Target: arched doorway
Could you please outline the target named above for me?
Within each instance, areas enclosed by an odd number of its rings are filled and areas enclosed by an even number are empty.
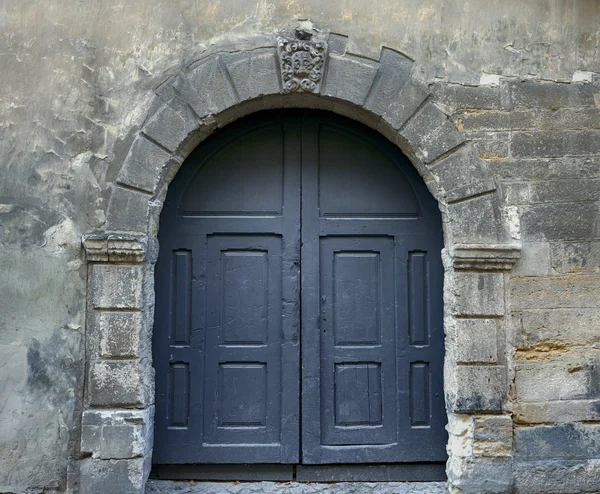
[[[410,163],[388,140],[360,124],[325,112],[295,110],[259,113],[231,124],[203,143],[187,158],[170,186],[161,217],[159,240],[161,248],[156,268],[156,297],[153,351],[156,380],[155,442],[153,464],[326,464],[433,463],[446,461],[445,415],[442,374],[444,354],[442,308],[442,231],[439,207]]]

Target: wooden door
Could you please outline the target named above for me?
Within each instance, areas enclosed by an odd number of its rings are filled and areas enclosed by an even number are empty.
[[[441,224],[437,205],[407,159],[385,139],[363,126],[327,113],[290,111],[261,113],[226,128],[190,155],[170,187],[161,220],[159,237],[161,249],[156,269],[156,308],[153,349],[156,372],[156,405],[154,463],[278,463],[291,464],[427,462],[444,460],[446,439],[442,381],[443,362]]]

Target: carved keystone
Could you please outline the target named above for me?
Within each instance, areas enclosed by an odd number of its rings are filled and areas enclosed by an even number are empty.
[[[309,92],[318,93],[320,88],[323,75],[323,69],[327,47],[327,43],[320,41],[311,41],[307,32],[297,30],[296,35],[298,39],[291,39],[282,37],[278,37],[278,49],[282,80],[284,93],[299,92]]]

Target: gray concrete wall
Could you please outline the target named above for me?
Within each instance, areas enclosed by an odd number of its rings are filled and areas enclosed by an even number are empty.
[[[80,234],[104,230],[109,189],[151,103],[155,86],[216,46],[243,45],[245,37],[273,33],[309,18],[316,26],[349,36],[348,52],[377,59],[382,45],[401,51],[415,60],[414,77],[432,88],[435,102],[451,115],[458,128],[488,164],[502,191],[504,212],[512,219],[514,239],[523,241],[523,257],[511,275],[508,303],[512,312],[508,360],[511,370],[511,411],[516,424],[513,454],[518,487],[532,493],[552,474],[559,493],[589,488],[599,470],[600,371],[600,216],[598,210],[600,166],[600,53],[600,2],[555,0],[487,2],[444,1],[252,2],[233,1],[105,2],[5,2],[0,5],[0,368],[0,492],[61,491],[66,488],[69,459],[79,456],[79,425],[83,383],[86,269],[81,256]]]

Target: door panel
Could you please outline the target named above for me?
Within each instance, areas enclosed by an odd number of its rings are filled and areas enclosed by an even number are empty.
[[[446,458],[445,418],[442,387],[443,348],[442,315],[441,224],[437,207],[421,180],[407,160],[382,138],[344,120],[314,116],[303,118],[302,209],[302,339],[303,350],[302,413],[303,424],[302,459],[304,464],[440,461]]]
[[[154,362],[156,370],[156,426],[153,463],[295,463],[299,460],[299,320],[300,176],[300,142],[298,121],[273,117],[235,125],[196,150],[186,161],[170,187],[162,217],[159,236],[161,249],[156,269],[156,307],[154,337]]]

